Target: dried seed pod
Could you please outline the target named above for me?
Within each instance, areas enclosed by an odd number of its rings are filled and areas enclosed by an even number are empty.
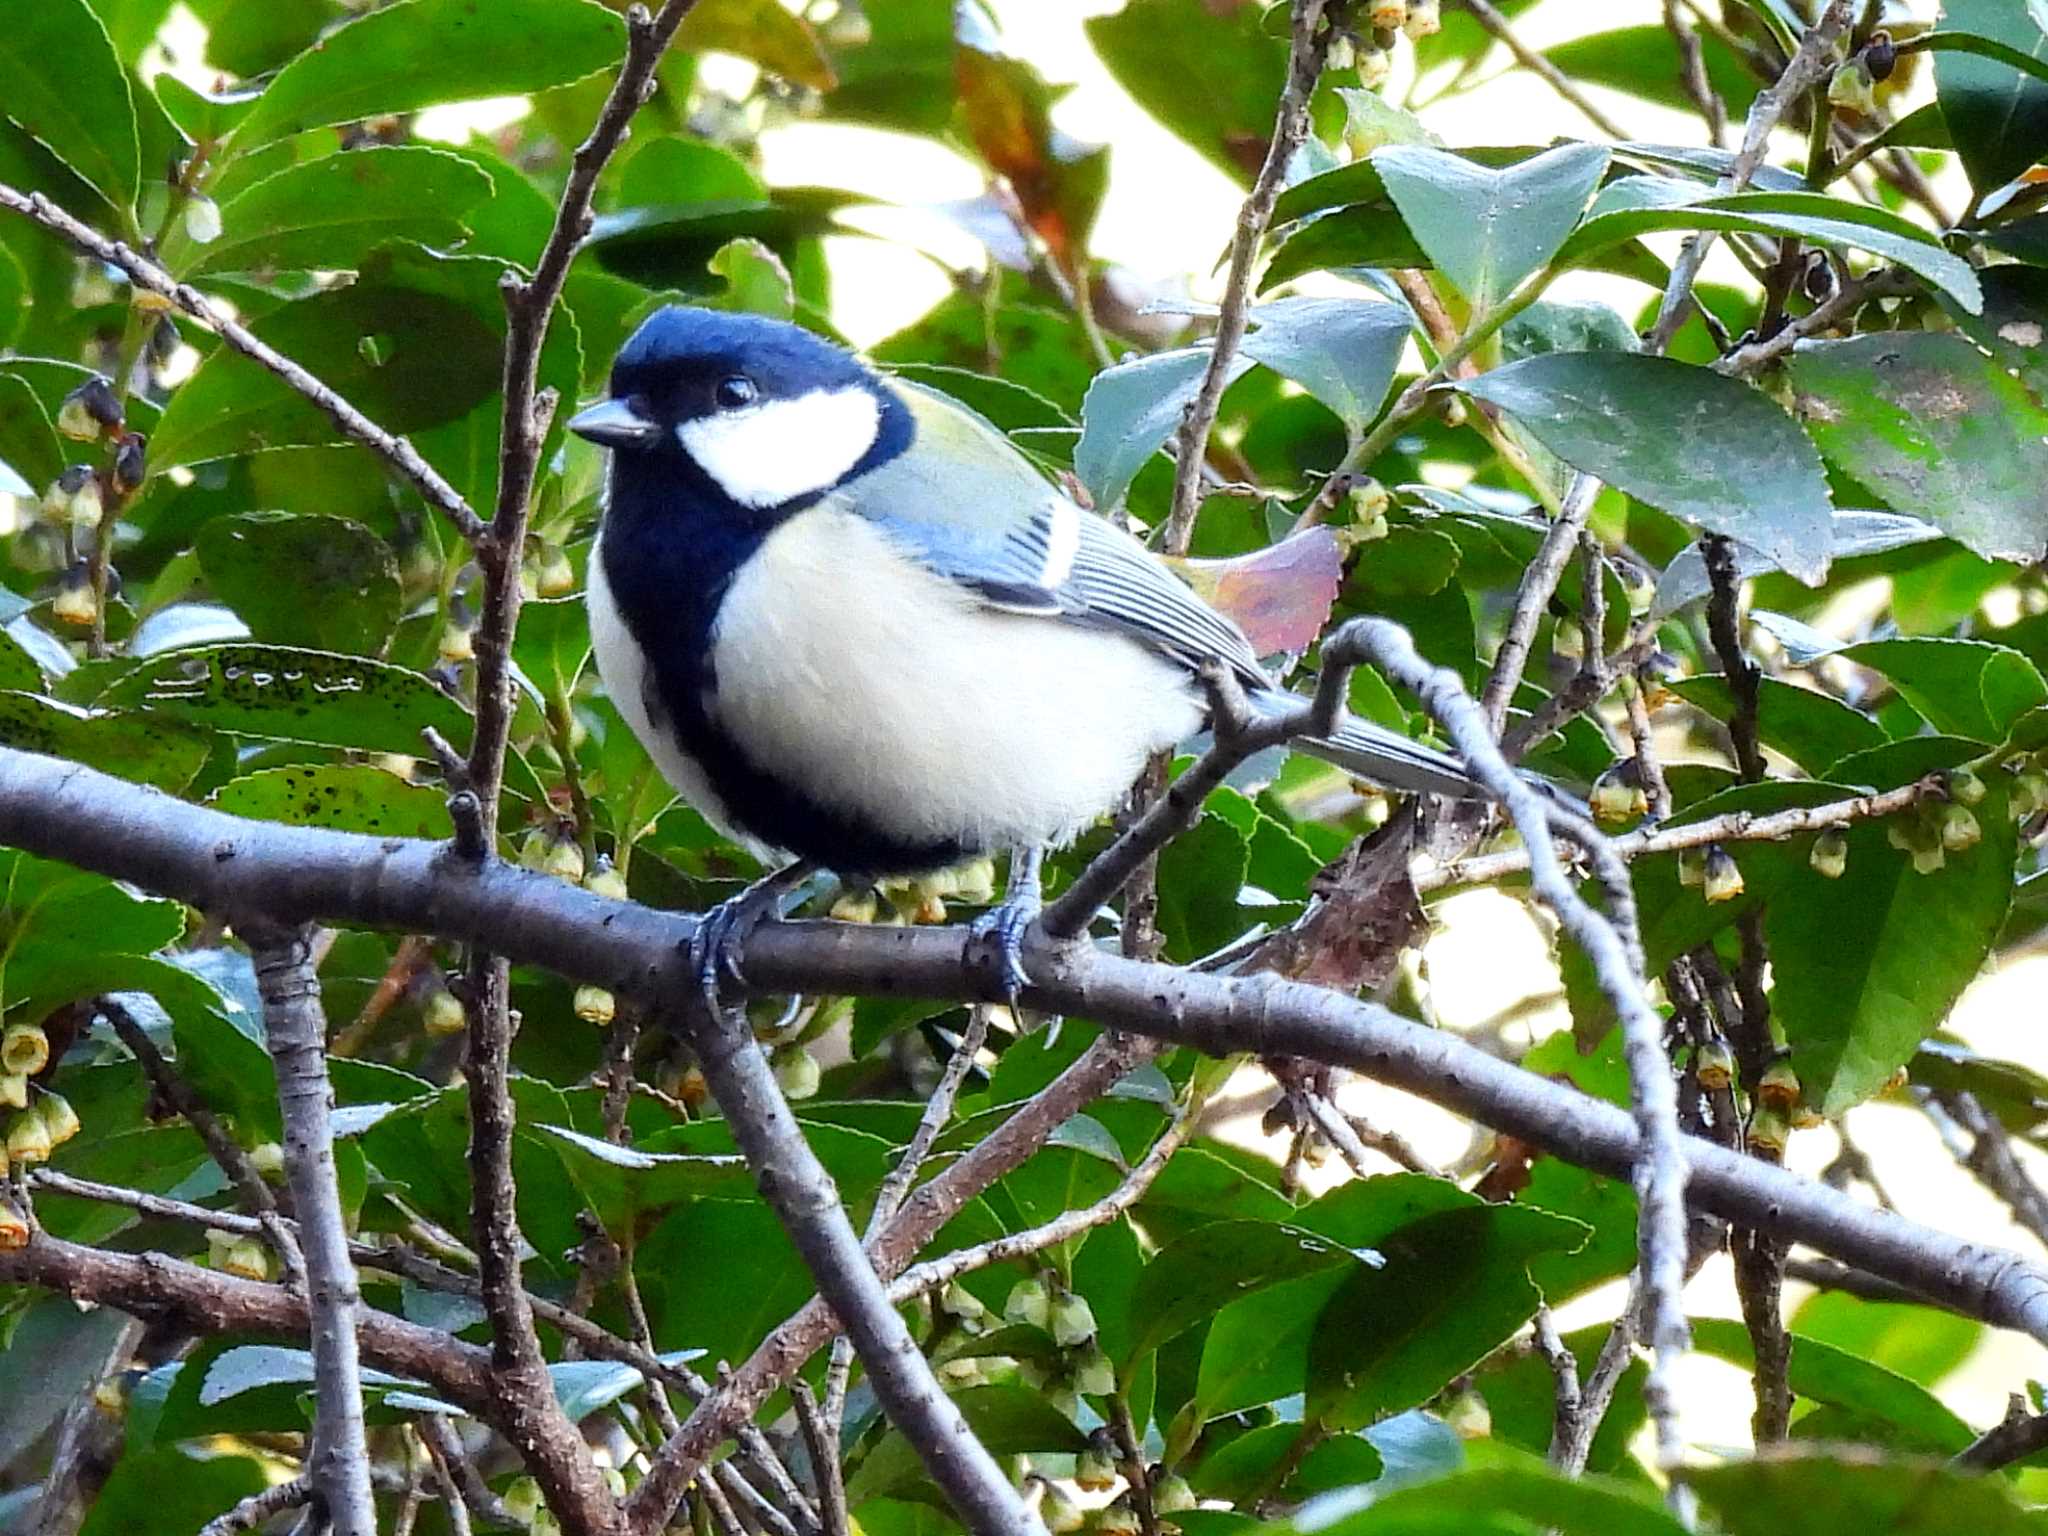
[[[58,431],[65,437],[79,441],[96,441],[106,432],[119,431],[124,421],[123,406],[108,380],[95,374],[69,393],[62,402],[56,423]]]

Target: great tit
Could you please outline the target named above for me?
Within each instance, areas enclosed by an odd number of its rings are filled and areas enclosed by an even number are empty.
[[[594,653],[608,694],[670,783],[717,827],[763,857],[864,879],[935,871],[988,852],[1012,851],[1012,889],[993,930],[1013,990],[1022,933],[1036,911],[1038,854],[1073,838],[1123,797],[1150,756],[1198,734],[1208,712],[1197,669],[1222,660],[1256,709],[1285,702],[1243,634],[1133,538],[1061,493],[990,423],[948,397],[878,372],[850,353],[792,324],[746,315],[670,306],[645,321],[615,359],[608,399],[573,418],[571,430],[612,451],[608,495],[587,581]],[[1367,721],[1348,720],[1330,737],[1296,744],[1381,785],[1458,796],[1480,793],[1460,762]]]

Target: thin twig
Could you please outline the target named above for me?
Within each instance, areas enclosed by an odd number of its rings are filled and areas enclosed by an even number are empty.
[[[1890,790],[1771,814],[1737,811],[1679,825],[1643,829],[1608,839],[1608,846],[1618,858],[1630,860],[1727,842],[1780,841],[1806,833],[1894,814],[1946,794],[1940,777],[1934,776]],[[1425,893],[1448,887],[1486,884],[1529,870],[1529,852],[1524,848],[1463,859],[1415,874],[1416,888]]]
[[[903,1271],[887,1286],[890,1301],[900,1304],[924,1292],[937,1289],[979,1269],[1031,1256],[1110,1222],[1138,1202],[1188,1136],[1194,1117],[1183,1112],[1162,1132],[1144,1156],[1112,1191],[1088,1206],[1065,1211],[1038,1226],[1011,1233],[924,1262]]]
[[[2048,1414],[2035,1414],[2029,1411],[2026,1397],[2016,1393],[2011,1396],[2007,1413],[2001,1422],[1983,1434],[1951,1459],[1950,1465],[1953,1469],[1981,1472],[1992,1471],[2024,1459],[2048,1448]]]
[[[357,1336],[363,1305],[352,1261],[338,1181],[330,1119],[334,1100],[326,1069],[326,1024],[309,927],[281,928],[243,924],[254,951],[255,971],[263,1001],[266,1040],[275,1071],[284,1136],[284,1158],[303,1253],[311,1332],[315,1409],[307,1472],[334,1536],[377,1536],[377,1517],[371,1485]]]
[[[1553,521],[1518,586],[1511,617],[1479,702],[1491,736],[1500,736],[1512,698],[1520,684],[1538,627],[1579,542],[1602,482],[1582,472],[1574,476],[1563,501],[1561,514]]]
[[[809,1384],[798,1376],[790,1382],[790,1392],[806,1447],[811,1460],[823,1536],[849,1536],[850,1528],[844,1480],[839,1463],[839,1436],[835,1427],[827,1424]]]
[[[759,1188],[854,1343],[876,1396],[973,1536],[1034,1536],[1040,1527],[1021,1496],[948,1398],[895,1307],[838,1198],[833,1181],[804,1138],[743,1011],[721,1007],[691,990],[685,1030],[736,1142],[755,1172]],[[630,1530],[648,1536],[666,1527],[683,1492],[673,1461],[658,1457],[625,1507]]]
[[[342,435],[370,450],[418,490],[427,503],[443,513],[467,537],[476,537],[483,525],[466,501],[405,438],[385,431],[332,389],[293,360],[276,351],[190,286],[179,282],[160,266],[121,242],[99,234],[39,193],[26,194],[0,183],[0,206],[25,216],[71,243],[75,248],[125,273],[134,286],[166,300],[216,333],[225,344],[273,374],[328,415]]]
[[[1718,149],[1724,144],[1728,128],[1726,105],[1712,85],[1706,67],[1704,50],[1697,33],[1681,13],[1677,0],[1664,0],[1664,23],[1680,55],[1682,79],[1688,94],[1706,122],[1709,142]]]
[[[441,1414],[423,1413],[415,1420],[423,1442],[446,1487],[454,1491],[455,1497],[450,1501],[488,1524],[512,1530],[526,1530],[530,1524],[515,1514],[493,1493],[466,1454],[455,1428]]]
[[[1425,662],[1404,630],[1384,620],[1353,620],[1343,628],[1390,679],[1407,688],[1445,728],[1473,774],[1506,804],[1530,855],[1531,885],[1592,963],[1599,986],[1621,1020],[1640,1154],[1635,1170],[1640,1260],[1653,1361],[1645,1392],[1663,1465],[1675,1468],[1682,1453],[1673,1373],[1690,1340],[1681,1298],[1686,1252],[1687,1153],[1678,1123],[1676,1087],[1662,1044],[1663,1022],[1648,998],[1628,881],[1591,825],[1555,809],[1501,757],[1487,719],[1455,673]],[[1589,907],[1559,861],[1552,837],[1552,824],[1563,827],[1593,861],[1611,909],[1605,916]]]
[[[1851,20],[1855,0],[1829,0],[1816,23],[1808,29],[1794,55],[1776,81],[1756,96],[1747,115],[1742,139],[1729,170],[1718,188],[1723,195],[1744,189],[1766,159],[1771,134],[1796,100],[1823,77],[1839,39]],[[1665,352],[1684,319],[1696,279],[1717,235],[1712,231],[1700,231],[1689,237],[1673,267],[1647,349],[1654,353]]]
[[[1536,1351],[1551,1371],[1554,1383],[1553,1430],[1550,1453],[1554,1463],[1558,1462],[1577,1431],[1582,1415],[1583,1395],[1576,1358],[1559,1334],[1550,1308],[1546,1305],[1538,1308],[1532,1323],[1532,1336]]]
[[[200,1529],[199,1536],[235,1536],[239,1533],[253,1530],[274,1515],[307,1505],[316,1498],[312,1480],[302,1474],[246,1497],[231,1508],[208,1522]]]
[[[1944,1132],[1961,1165],[1968,1170],[2009,1209],[2016,1221],[2043,1244],[2048,1244],[2048,1195],[2019,1161],[2005,1127],[1986,1111],[1972,1093],[1957,1092],[1923,1098],[1923,1107],[1941,1106],[1970,1140],[1966,1143]]]
[[[1201,476],[1208,440],[1246,327],[1254,264],[1290,163],[1310,131],[1309,104],[1329,46],[1330,31],[1322,25],[1327,0],[1292,0],[1288,74],[1264,160],[1238,217],[1223,301],[1202,382],[1179,426],[1175,440],[1176,471],[1164,545],[1169,554],[1185,554],[1191,540],[1200,503]]]
[[[1500,42],[1520,65],[1541,79],[1565,101],[1576,109],[1602,133],[1616,140],[1626,140],[1631,136],[1586,96],[1573,81],[1546,56],[1530,48],[1516,35],[1507,19],[1487,0],[1459,0],[1462,5],[1496,41]]]
[[[1725,354],[1713,364],[1716,371],[1732,377],[1753,376],[1790,353],[1801,341],[1832,330],[1851,320],[1864,305],[1878,299],[1918,293],[1921,287],[1910,274],[1895,268],[1880,268],[1841,284],[1836,291],[1809,313],[1788,321],[1769,337],[1747,343]]]

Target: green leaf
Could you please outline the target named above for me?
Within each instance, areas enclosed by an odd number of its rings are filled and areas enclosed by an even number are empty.
[[[1758,713],[1759,736],[1764,745],[1785,755],[1812,776],[1823,776],[1833,764],[1854,753],[1881,745],[1888,739],[1879,723],[1830,695],[1772,678],[1761,679]],[[1725,724],[1734,714],[1734,701],[1725,676],[1713,674],[1675,680],[1668,685],[1680,696]]]
[[[1741,540],[1810,585],[1827,572],[1832,545],[1832,507],[1820,457],[1795,423],[1760,392],[1710,371],[1663,358],[1600,352],[1538,355],[1491,371],[1461,385],[1464,390],[1511,413],[1541,444],[1566,462],[1680,519]],[[1725,451],[1731,439],[1744,444],[1740,454]]]
[[[1605,252],[1650,233],[1699,230],[1790,235],[1812,243],[1866,250],[1919,275],[1973,313],[1982,303],[1976,271],[1918,226],[1884,209],[1806,191],[1756,191],[1717,197],[1695,182],[1648,175],[1625,178],[1609,185],[1594,202],[1592,216],[1567,240],[1557,259],[1560,266],[1590,265]]]
[[[583,1197],[609,1233],[625,1238],[636,1232],[643,1218],[656,1215],[686,1201],[711,1198],[748,1199],[755,1187],[745,1159],[736,1153],[653,1152],[641,1147],[620,1147],[562,1126],[540,1125],[535,1132],[553,1144]]]
[[[1840,1291],[1817,1291],[1800,1304],[1788,1322],[1796,1337],[1825,1344],[1930,1388],[1963,1364],[1986,1334],[1986,1324],[1932,1305],[1871,1301]]]
[[[1575,1221],[1526,1207],[1480,1204],[1424,1216],[1375,1242],[1383,1262],[1359,1265],[1330,1299],[1316,1322],[1310,1345],[1307,1414],[1324,1425],[1352,1430],[1432,1399],[1447,1383],[1517,1332],[1542,1299],[1527,1273],[1531,1260],[1579,1247],[1587,1228]]]
[[[1241,346],[1247,356],[1300,385],[1335,413],[1355,436],[1379,416],[1412,327],[1408,312],[1392,304],[1358,299],[1290,298],[1253,307],[1248,316],[1252,327]]]
[[[2031,167],[2048,149],[2048,82],[2003,63],[1957,51],[1940,51],[1935,60],[1936,97],[1972,183],[1980,195],[1996,189]],[[2010,0],[1945,0],[1941,14],[1946,29],[2003,45],[2032,60],[2048,60],[2048,39],[2038,21]]]
[[[1285,82],[1288,50],[1283,38],[1265,29],[1260,8],[1254,5],[1219,6],[1200,0],[1130,0],[1118,13],[1090,19],[1084,24],[1093,47],[1116,80],[1151,116],[1242,185],[1249,185],[1264,158],[1273,123],[1274,104]]]
[[[1533,1459],[1499,1457],[1508,1464],[1473,1468],[1413,1487],[1398,1488],[1376,1498],[1363,1511],[1318,1528],[1318,1536],[1445,1536],[1455,1532],[1489,1536],[1498,1531],[1546,1530],[1561,1536],[1679,1536],[1687,1529],[1662,1507],[1653,1488],[1596,1477],[1569,1479]]]
[[[388,431],[409,432],[456,419],[491,397],[498,389],[504,311],[495,291],[500,264],[475,258],[443,259],[400,246],[371,259],[356,282],[281,307],[254,323],[254,332],[348,399]],[[270,449],[344,441],[329,415],[262,367],[222,346],[174,393],[150,445],[153,467],[162,468]],[[401,6],[366,19],[395,15]]]
[[[1144,1268],[1131,1305],[1136,1328],[1123,1360],[1127,1370],[1146,1353],[1229,1304],[1270,1285],[1356,1261],[1350,1249],[1300,1228],[1276,1222],[1227,1220],[1200,1227],[1162,1248]]]
[[[0,744],[76,762],[175,794],[185,790],[206,762],[212,741],[205,732],[132,713],[84,709],[30,692],[0,691]]]
[[[187,0],[193,10],[208,27],[206,57],[213,66],[247,79],[267,74],[313,43],[321,29],[344,14],[336,0]]]
[[[167,71],[158,75],[153,85],[159,104],[178,130],[195,143],[213,143],[226,138],[258,99],[255,92],[236,91],[213,95],[195,89]],[[183,242],[189,240],[181,220],[169,239]]]
[[[439,104],[494,96],[527,94],[570,83],[618,62],[624,53],[625,28],[617,16],[588,0],[495,0],[487,9],[470,0],[406,0],[354,20],[323,38],[318,47],[298,55],[276,75],[234,137],[239,152],[306,129]]]
[[[111,1309],[81,1310],[66,1298],[52,1296],[28,1306],[12,1326],[6,1350],[0,1352],[0,1460],[11,1462],[36,1442],[80,1395],[95,1388],[105,1376],[126,1325],[125,1315]],[[40,1199],[38,1216],[49,1223]]]
[[[1875,334],[1803,346],[1789,360],[1799,413],[1828,459],[1884,496],[1897,511],[1923,518],[1985,557],[2033,560],[2048,548],[2048,507],[2039,494],[2048,477],[2048,414],[2024,387],[1960,336],[1904,332]]]
[[[191,1456],[173,1448],[122,1457],[92,1502],[78,1536],[128,1536],[137,1531],[194,1531],[270,1484],[261,1463],[249,1457],[230,1455]]]
[[[77,994],[70,986],[89,962],[105,963],[121,955],[143,956],[179,938],[185,927],[184,913],[177,902],[137,895],[112,880],[24,854],[0,853],[0,903],[9,915],[4,938],[0,940],[0,994],[10,1006],[26,998],[48,996],[54,1004]]]
[[[33,300],[28,276],[15,252],[0,243],[0,348],[12,348],[29,321]]]
[[[1478,312],[1492,308],[1554,255],[1577,224],[1609,163],[1605,146],[1564,145],[1503,169],[1488,169],[1447,151],[1416,145],[1389,146],[1373,153],[1372,162],[1412,233],[1437,267]]]
[[[181,220],[164,244],[164,261],[181,274],[290,270],[295,268],[354,269],[375,248],[395,238],[441,247],[455,243],[467,232],[462,216],[492,194],[490,178],[462,157],[424,146],[382,146],[329,155],[292,166],[254,183],[222,206],[222,237],[204,246],[192,243]]]
[[[1159,859],[1159,927],[1166,940],[1166,951],[1175,961],[1188,962],[1217,949],[1240,935],[1249,924],[1237,901],[1248,870],[1250,845],[1246,836],[1221,816],[1206,813],[1195,827],[1170,843]]]
[[[142,182],[136,110],[127,77],[104,26],[84,0],[35,0],[34,4],[14,8],[0,32],[0,111],[48,148],[123,214],[132,210]]]
[[[1588,82],[1689,113],[1695,110],[1683,87],[1687,69],[1668,30],[1660,24],[1650,23],[1582,36],[1545,50],[1543,55],[1575,81]],[[1704,32],[1697,36],[1710,84],[1734,114],[1745,113],[1761,85],[1739,55],[1713,34]]]
[[[1689,1470],[1687,1481],[1714,1512],[1727,1536],[1784,1536],[1788,1511],[1796,1511],[1800,1536],[1993,1536],[2040,1536],[2045,1527],[2038,1512],[2024,1508],[2005,1479],[1955,1473],[1934,1462],[1894,1461],[1854,1455],[1822,1453],[1731,1461]]]
[[[950,1395],[952,1403],[983,1446],[997,1456],[1036,1452],[1078,1452],[1086,1447],[1086,1437],[1038,1391],[1019,1385],[991,1385],[970,1388]],[[892,1429],[869,1451],[848,1481],[846,1493],[851,1505],[912,1487],[923,1478],[923,1467],[915,1449],[899,1430]]]
[[[919,133],[932,133],[946,126],[955,102],[953,5],[950,0],[898,0],[863,11],[869,26],[865,40],[832,48],[830,61],[840,81],[825,99],[825,109],[834,118]]]
[[[1211,356],[1208,347],[1194,347],[1136,357],[1095,375],[1082,404],[1083,431],[1074,453],[1074,468],[1098,509],[1108,514],[1121,504],[1132,480],[1177,428],[1186,407],[1198,391]],[[1235,379],[1251,366],[1251,358],[1241,355],[1230,360],[1229,377]]]
[[[250,512],[212,520],[202,528],[195,547],[208,584],[247,624],[259,642],[371,656],[382,651],[399,619],[401,597],[397,560],[387,544],[360,524],[339,517],[283,512]]]
[[[1486,1404],[1493,1438],[1539,1455],[1548,1451],[1555,1420],[1557,1379],[1546,1361],[1534,1353],[1501,1352],[1475,1376],[1474,1386]],[[1638,1358],[1626,1368],[1587,1457],[1586,1470],[1597,1474],[1617,1471],[1627,1462],[1629,1443],[1648,1418],[1641,1391],[1648,1373],[1646,1364]],[[1565,1335],[1563,1341],[1583,1368],[1598,1356],[1610,1332],[1608,1325],[1596,1325]]]
[[[1793,1334],[1787,1381],[1797,1395],[1817,1403],[1851,1409],[1902,1434],[1896,1449],[1946,1456],[1955,1454],[1976,1438],[1973,1430],[1929,1390],[1892,1371],[1831,1344]],[[1753,1370],[1754,1348],[1744,1325],[1728,1319],[1694,1319],[1694,1348]]]
[[[1301,227],[1277,250],[1259,277],[1258,290],[1262,293],[1303,274],[1316,270],[1341,271],[1360,268],[1425,267],[1431,263],[1400,214],[1389,206],[1360,205],[1329,214]]]
[[[686,16],[673,45],[680,50],[722,52],[750,60],[790,83],[829,92],[837,82],[812,26],[774,0],[700,0]]]
[[[790,273],[779,257],[763,241],[740,237],[720,247],[707,264],[709,271],[728,284],[721,307],[783,320],[794,318],[796,298]]]
[[[65,462],[64,446],[56,433],[51,416],[31,384],[17,373],[0,372],[0,462],[8,466],[31,488],[27,494],[39,495],[61,472]]]
[[[1952,304],[1947,307],[1961,329],[2003,367],[2012,370],[2032,394],[2036,402],[2048,401],[2048,271],[2011,262],[1986,268],[1980,274],[1985,303],[1981,312],[1974,316]]]
[[[208,803],[225,812],[255,819],[383,836],[442,840],[453,835],[443,792],[408,782],[382,769],[362,764],[297,764],[251,773],[229,781],[208,797]]]
[[[1973,809],[1983,836],[1975,848],[1947,854],[1942,868],[1920,875],[1907,854],[1891,846],[1884,824],[1859,823],[1849,828],[1847,868],[1839,879],[1826,879],[1801,862],[1765,906],[1765,932],[1774,964],[1773,1015],[1785,1033],[1806,1102],[1832,1117],[1877,1092],[1939,1026],[1984,963],[2012,898],[2015,840],[2003,783],[1991,777],[1986,799]],[[1835,779],[1891,787],[1966,760],[1981,749],[1950,738],[1920,737],[1887,745],[1835,765]]]
[[[1970,640],[1915,637],[1865,642],[1838,653],[1887,677],[1911,706],[1938,731],[1987,743],[2002,743],[2015,721],[2026,711],[2048,701],[2048,685],[2028,657],[2008,647]]]
[[[367,658],[282,647],[232,643],[167,653],[150,659],[112,681],[99,696],[100,704],[241,735],[411,755],[422,750],[421,730],[432,726],[460,749],[468,742],[472,721],[464,707],[417,672]]]

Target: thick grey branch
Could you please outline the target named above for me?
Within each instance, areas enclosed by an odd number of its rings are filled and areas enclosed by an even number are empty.
[[[211,908],[258,906],[278,919],[338,921],[485,944],[516,959],[634,996],[676,996],[693,981],[679,948],[695,931],[694,919],[606,899],[547,876],[496,863],[478,870],[435,844],[246,821],[56,759],[0,748],[0,841]],[[1266,975],[1227,977],[1126,960],[1098,950],[1034,942],[1028,1004],[1222,1056],[1249,1049],[1322,1061],[1407,1090],[1590,1169],[1628,1178],[1639,1156],[1639,1136],[1628,1113],[1496,1059],[1450,1035],[1418,1026],[1371,1004]],[[1692,1138],[1689,1198],[1707,1212],[1770,1229],[1987,1322],[2048,1339],[2048,1272],[2007,1250],[1973,1244],[1865,1205],[1823,1185]],[[769,922],[746,939],[743,974],[763,993],[808,992],[992,1000],[963,930]],[[912,1192],[903,1214],[914,1212],[937,1180]]]

